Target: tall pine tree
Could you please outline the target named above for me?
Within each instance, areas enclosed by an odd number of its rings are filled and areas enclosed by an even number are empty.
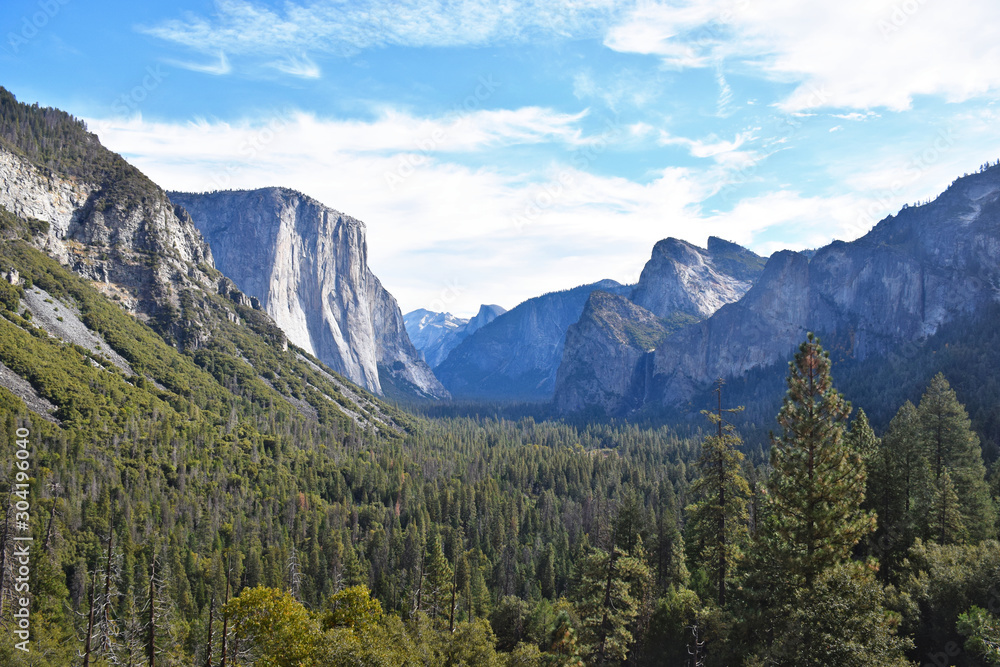
[[[788,574],[809,587],[822,570],[846,559],[855,544],[874,529],[875,515],[860,509],[865,493],[866,473],[860,456],[847,445],[844,438],[850,406],[834,387],[830,373],[831,361],[815,336],[811,332],[791,363],[787,381],[788,390],[778,417],[782,433],[773,437],[771,491],[777,529]]]
[[[939,373],[932,379],[919,404],[920,441],[933,475],[932,479],[937,495],[943,491],[941,476],[949,472],[958,499],[961,516],[969,538],[976,542],[995,536],[996,513],[985,478],[985,470],[978,436],[972,431],[968,414],[943,374]],[[931,513],[925,513],[924,532],[929,539],[936,539]]]
[[[733,426],[725,421],[722,406],[720,381],[717,413],[703,411],[718,431],[704,441],[698,464],[699,476],[693,483],[691,492],[696,501],[688,507],[690,518],[689,530],[703,546],[700,554],[702,563],[717,592],[717,601],[720,606],[726,605],[726,587],[734,567],[742,557],[742,549],[749,537],[747,504],[750,491],[748,484],[741,471],[743,455],[738,448],[742,443]],[[740,406],[731,412],[742,410]]]

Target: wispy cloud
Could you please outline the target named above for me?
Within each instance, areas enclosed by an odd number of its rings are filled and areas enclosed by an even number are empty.
[[[195,63],[187,61],[181,61],[169,59],[165,62],[184,69],[207,74],[219,76],[228,74],[233,70],[224,51],[219,51],[218,56],[218,62],[212,63]]]
[[[519,171],[456,162],[456,152],[536,140],[584,146],[589,138],[576,127],[581,117],[535,108],[502,112],[477,112],[462,118],[418,118],[389,110],[370,122],[329,120],[302,113],[279,113],[272,121],[163,123],[140,120],[102,122],[101,139],[167,188],[192,191],[289,185],[368,222],[371,265],[406,309],[432,303],[444,285],[460,276],[466,289],[461,300],[448,308],[473,313],[481,301],[510,302],[607,277],[625,282],[635,279],[655,242],[670,235],[703,244],[710,233],[765,250],[778,243],[767,232],[776,225],[787,227],[783,243],[804,247],[855,231],[844,226],[845,199],[828,200],[784,192],[740,202],[732,212],[704,212],[701,204],[718,191],[727,155],[738,154],[750,137],[747,133],[730,140],[675,140],[677,144],[714,161],[708,169],[664,167],[645,182],[587,172],[566,159]],[[384,176],[422,144],[429,150],[396,189],[387,189]],[[512,224],[529,202],[545,202],[524,226]],[[650,127],[629,127],[629,133],[649,134]],[[437,136],[437,145],[423,143],[429,136]]]
[[[268,65],[280,71],[293,76],[306,79],[316,79],[321,77],[321,68],[307,56],[304,54],[298,57],[290,57],[285,59],[273,61]]]
[[[754,140],[754,132],[748,130],[737,134],[731,141],[712,136],[705,139],[692,139],[673,135],[661,129],[658,144],[666,146],[673,145],[685,147],[693,157],[704,158],[712,158],[719,162],[730,162],[742,160],[747,154],[738,150],[749,141]]]
[[[286,2],[279,11],[255,0],[218,0],[211,16],[188,12],[183,18],[138,27],[142,32],[197,50],[223,49],[233,54],[249,54],[312,51],[347,56],[361,49],[393,45],[416,46],[476,46],[502,41],[521,40],[540,35],[574,37],[599,36],[608,23],[620,10],[613,0],[564,0],[549,2],[526,0],[509,0],[499,3],[488,0],[445,0],[434,2],[415,0],[382,0]]]

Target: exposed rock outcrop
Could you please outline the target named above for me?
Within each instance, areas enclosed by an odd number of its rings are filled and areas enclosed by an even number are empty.
[[[188,211],[212,248],[217,267],[247,295],[256,298],[292,342],[358,384],[376,393],[400,393],[436,398],[448,396],[408,338],[399,306],[368,267],[365,223],[330,208],[298,192],[282,188],[267,188],[253,191],[230,191],[207,194],[170,193],[170,199]]]
[[[669,318],[678,313],[685,313],[700,318],[708,317],[725,304],[735,302],[745,294],[763,269],[765,260],[745,248],[715,237],[709,237],[707,250],[681,240],[669,238],[659,242],[654,246],[651,258],[645,266],[631,298],[634,303],[662,318]]]
[[[591,295],[578,322],[569,327],[561,363],[558,370],[555,395],[555,409],[563,414],[588,410],[598,416],[616,415],[641,406],[645,397],[642,389],[651,367],[653,351],[669,333],[669,329],[656,315],[620,296],[596,290]]]
[[[629,299],[594,292],[580,320],[568,332],[556,384],[554,402],[559,413],[586,412],[607,415],[622,415],[640,407],[648,399],[653,369],[653,349],[682,327],[712,315],[720,308],[743,297],[763,270],[765,260],[745,248],[712,236],[705,249],[671,237],[656,244]]]
[[[86,182],[38,167],[22,156],[0,146],[0,204],[18,216],[47,222],[47,231],[35,238],[35,243],[77,273],[91,280],[107,294],[117,296],[120,304],[141,317],[156,317],[166,306],[177,307],[176,287],[210,281],[203,269],[213,266],[211,251],[188,217],[176,209],[163,192],[117,156],[121,164],[120,170],[100,183]]]
[[[958,179],[936,200],[920,207],[908,207],[882,221],[866,235],[850,243],[836,241],[809,255],[786,251],[771,256],[761,277],[739,302],[721,307],[713,316],[666,339],[655,354],[651,400],[667,406],[678,405],[719,377],[730,377],[785,361],[810,329],[837,343],[843,356],[857,360],[888,354],[897,346],[926,338],[942,325],[1000,299],[1000,167]]]

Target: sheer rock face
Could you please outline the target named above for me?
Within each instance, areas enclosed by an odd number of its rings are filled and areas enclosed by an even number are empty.
[[[640,408],[649,396],[655,348],[683,325],[700,320],[744,296],[763,269],[765,260],[745,248],[711,236],[706,249],[671,237],[656,244],[637,284],[627,298],[594,292],[579,321],[568,330],[555,389],[555,408],[559,413],[591,412],[597,415],[618,416]]]
[[[300,193],[282,188],[268,188],[254,191],[232,191],[209,194],[169,193],[172,200],[188,211],[212,248],[217,267],[246,293],[259,299],[264,309],[295,344],[360,385],[376,393],[395,392],[439,399],[448,395],[408,339],[398,304],[368,267],[364,222],[335,211]]]
[[[506,310],[500,306],[482,304],[476,316],[469,319],[459,318],[449,313],[441,313],[420,309],[407,313],[404,317],[406,328],[411,340],[431,368],[435,368],[443,362],[454,348],[470,335],[503,314]]]
[[[770,366],[787,359],[809,330],[838,341],[845,355],[858,360],[888,354],[898,346],[928,337],[946,322],[971,313],[986,302],[1000,300],[1000,168],[996,167],[958,180],[931,204],[907,208],[885,219],[864,236],[850,243],[836,241],[809,255],[787,251],[777,253],[769,259],[762,275],[740,301],[722,307],[711,317],[666,339],[656,352],[653,367],[653,400],[665,405],[679,405],[716,378],[737,376],[753,368]]]
[[[700,318],[708,317],[725,304],[735,302],[747,292],[763,268],[764,260],[747,249],[711,236],[706,250],[681,240],[669,238],[659,242],[654,246],[651,258],[645,266],[631,298],[634,303],[662,318],[668,318],[680,312]]]
[[[591,295],[578,322],[569,327],[561,363],[558,370],[555,394],[555,409],[562,414],[589,411],[598,416],[612,416],[640,407],[645,397],[644,388],[653,350],[666,336],[668,332],[661,319],[651,312],[621,296],[595,290]]]
[[[0,147],[0,204],[20,216],[48,222],[48,232],[34,240],[40,247],[76,273],[92,281],[107,294],[116,296],[125,309],[141,317],[155,316],[166,306],[178,307],[175,288],[212,282],[202,270],[213,266],[212,252],[188,216],[173,205],[164,193],[133,168],[123,169],[119,183],[124,192],[109,192],[106,185],[82,182],[37,167],[15,153]]]

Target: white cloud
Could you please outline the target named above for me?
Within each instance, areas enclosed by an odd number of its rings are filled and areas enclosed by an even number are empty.
[[[868,109],[875,106],[898,110],[908,109],[917,95],[938,95],[954,102],[1000,91],[1000,43],[986,26],[1000,25],[1000,4],[992,0],[964,0],[948,3],[925,0],[842,0],[838,2],[804,2],[797,0],[683,0],[679,3],[642,3],[606,32],[605,45],[618,51],[658,55],[671,67],[704,67],[732,58],[772,79],[799,84],[780,104],[788,112],[824,107]]]
[[[499,3],[486,0],[444,0],[433,2],[414,0],[362,0],[347,2],[317,0],[285,3],[280,11],[255,0],[217,0],[211,17],[189,12],[182,18],[138,28],[143,32],[199,51],[223,49],[233,54],[247,55],[310,51],[349,56],[361,49],[393,45],[416,46],[450,46],[483,45],[500,41],[519,41],[536,35],[598,36],[618,9],[614,0],[564,0],[560,2],[539,2],[532,0],[509,0]]]
[[[658,140],[659,145],[676,145],[685,147],[693,157],[704,158],[712,158],[720,164],[743,165],[756,159],[753,153],[739,150],[745,144],[755,138],[753,131],[746,131],[738,133],[732,141],[722,140],[714,135],[706,139],[696,140],[672,135],[668,132],[661,130]]]
[[[506,306],[548,290],[562,289],[608,277],[625,282],[636,279],[656,240],[674,235],[703,245],[708,235],[722,230],[731,238],[747,241],[768,223],[763,215],[754,220],[716,220],[701,216],[698,204],[717,190],[716,175],[679,168],[663,169],[648,183],[592,174],[575,165],[554,163],[519,172],[458,164],[444,159],[451,152],[525,141],[586,142],[573,126],[577,115],[567,117],[533,107],[502,112],[478,112],[459,119],[420,119],[389,110],[373,122],[323,120],[304,113],[278,114],[270,121],[231,123],[205,120],[181,124],[148,122],[141,119],[99,121],[101,141],[127,158],[165,188],[190,191],[282,185],[298,189],[367,223],[371,266],[406,309],[429,305],[455,284],[462,287],[462,295],[447,304],[451,312],[473,314],[481,302],[499,302]],[[437,129],[444,132],[439,150],[416,152],[412,147]],[[391,188],[386,179],[387,172],[401,177]]]
[[[321,70],[317,64],[310,59],[306,54],[299,57],[291,57],[269,63],[269,65],[280,71],[300,78],[311,79],[318,79],[321,75]]]
[[[557,158],[521,169],[501,168],[492,151],[527,143],[584,148],[596,139],[580,131],[581,114],[561,114],[548,109],[526,108],[422,118],[388,108],[372,121],[325,119],[297,111],[245,122],[156,123],[140,119],[98,121],[101,139],[166,188],[189,191],[276,186],[292,187],[368,223],[370,264],[405,310],[442,303],[454,314],[472,315],[484,301],[508,306],[546,291],[568,288],[606,277],[624,282],[635,281],[655,242],[670,235],[702,245],[710,233],[747,245],[763,255],[780,248],[818,247],[833,238],[852,239],[866,232],[878,219],[916,197],[932,196],[965,169],[971,153],[992,148],[1000,156],[1000,143],[985,144],[976,137],[988,136],[996,120],[991,113],[952,120],[962,131],[933,155],[935,136],[913,146],[911,161],[899,159],[899,151],[869,152],[830,170],[831,195],[804,195],[791,188],[754,192],[720,213],[705,208],[729,181],[741,185],[755,172],[733,169],[739,159],[760,159],[746,150],[754,129],[729,139],[665,139],[709,160],[704,168],[663,168],[646,181],[589,173],[589,163]],[[622,132],[628,138],[655,136],[656,129],[638,122]],[[922,159],[918,177],[892,189]]]
[[[231,66],[225,52],[219,51],[217,63],[196,63],[185,61],[180,61],[169,59],[166,62],[172,65],[188,70],[217,76],[229,74],[232,70]]]

